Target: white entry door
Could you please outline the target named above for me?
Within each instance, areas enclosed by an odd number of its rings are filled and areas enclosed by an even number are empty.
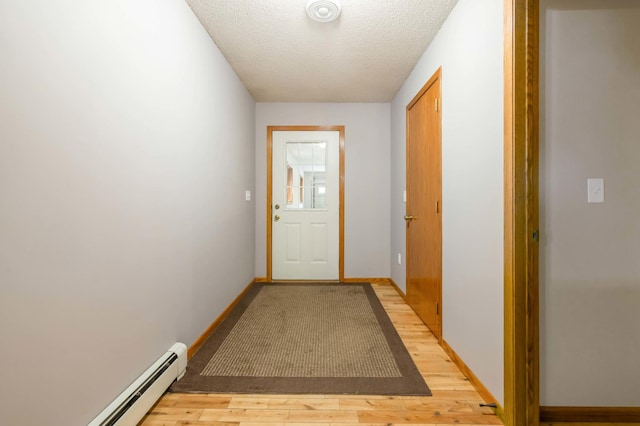
[[[339,193],[340,131],[272,131],[272,207],[271,211],[272,229],[272,280],[339,280]]]

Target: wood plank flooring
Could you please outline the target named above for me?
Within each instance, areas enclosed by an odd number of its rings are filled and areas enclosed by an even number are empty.
[[[491,409],[478,407],[483,400],[438,344],[433,335],[390,284],[374,282],[373,287],[418,367],[432,391],[433,396],[425,397],[318,395],[264,395],[212,394],[165,394],[141,422],[139,426],[203,426],[207,425],[228,426],[385,426],[406,424],[427,426],[458,425],[502,425]]]

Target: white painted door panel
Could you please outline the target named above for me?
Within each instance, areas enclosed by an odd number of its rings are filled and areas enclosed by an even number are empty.
[[[340,135],[339,131],[274,131],[272,135],[272,231],[272,280],[339,280],[339,158]]]

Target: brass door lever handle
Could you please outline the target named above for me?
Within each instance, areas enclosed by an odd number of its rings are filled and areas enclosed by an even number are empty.
[[[405,215],[404,218],[405,221],[410,221],[418,219],[418,217],[416,216],[409,215]]]

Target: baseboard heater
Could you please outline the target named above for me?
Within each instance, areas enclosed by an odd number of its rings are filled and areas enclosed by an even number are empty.
[[[174,381],[182,378],[186,370],[187,362],[187,346],[182,343],[175,343],[167,352],[150,367],[92,421],[87,426],[129,426],[137,424]]]

